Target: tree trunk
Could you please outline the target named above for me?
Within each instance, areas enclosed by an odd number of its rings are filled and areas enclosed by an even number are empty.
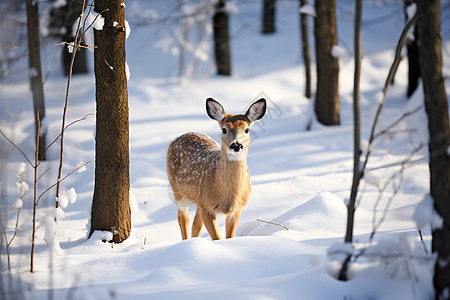
[[[408,40],[407,45],[408,67],[408,78],[407,97],[410,98],[417,88],[419,80],[421,75],[420,70],[420,66],[418,49],[417,40],[418,40],[417,25],[414,28],[414,40]],[[407,7],[417,2],[414,0],[404,0],[404,5],[406,21],[408,21],[408,16],[407,11]]]
[[[216,3],[215,8],[215,13],[213,17],[214,46],[215,48],[215,58],[217,70],[217,75],[231,75],[230,56],[229,41],[228,14],[225,10],[225,0],[221,0]]]
[[[275,31],[275,0],[264,0],[263,4],[262,29],[262,33],[267,34],[276,32]]]
[[[95,11],[100,12],[105,19],[103,30],[94,30],[95,43],[96,47],[94,53],[94,65],[96,84],[96,131],[95,184],[92,208],[90,236],[96,230],[113,232],[113,242],[120,243],[129,237],[131,226],[131,215],[129,203],[129,116],[126,73],[125,66],[126,57],[125,48],[125,25],[124,21],[125,8],[122,4],[124,0],[96,0],[95,5]],[[113,26],[113,22],[118,22],[117,26]]]
[[[45,117],[45,107],[42,77],[40,53],[39,24],[38,1],[26,0],[27,20],[28,55],[29,59],[29,74],[31,89],[33,97],[35,125],[35,137],[37,137],[38,131],[38,122],[42,123]],[[36,151],[38,151],[39,157],[38,155],[39,160],[45,159],[45,128],[40,128],[39,135],[39,143],[36,147]]]
[[[339,125],[340,123],[338,84],[339,67],[338,58],[331,56],[332,47],[337,44],[337,36],[335,10],[335,0],[315,0],[315,6],[316,10],[315,27],[314,31],[315,35],[317,73],[317,83],[315,109],[318,121],[325,125]]]
[[[433,228],[432,235],[432,250],[437,256],[434,275],[435,299],[448,299],[448,292],[450,288],[450,165],[449,149],[450,141],[450,130],[447,98],[442,76],[442,61],[440,27],[440,0],[431,0],[429,1],[417,1],[417,24],[419,40],[419,58],[422,77],[426,111],[428,116],[429,146],[430,191],[434,201],[434,207],[436,211],[443,219],[443,228]]]
[[[75,32],[72,32],[74,23],[80,15],[83,7],[82,1],[68,1],[64,6],[54,7],[50,10],[50,19],[49,30],[51,35],[61,39],[66,42],[74,42]],[[72,74],[83,74],[88,72],[86,49],[79,48],[73,65]],[[69,72],[72,54],[68,50],[67,45],[62,48],[62,65],[65,76],[69,76]]]
[[[83,48],[79,48],[75,57],[72,69],[72,75],[81,74],[85,74],[89,72],[87,64],[87,55],[86,53],[87,49]],[[62,62],[64,74],[69,77],[72,57],[72,53],[68,52],[68,47],[66,44],[63,48]],[[73,34],[63,35],[63,41],[70,42],[74,42],[75,38]],[[83,42],[81,45],[86,46]]]
[[[308,29],[308,15],[304,14],[300,14],[301,37],[302,45],[302,49],[303,59],[305,67],[305,97],[309,99],[311,96],[311,65],[309,48]],[[307,0],[300,0],[300,5],[301,7],[307,4]]]
[[[362,1],[363,0],[356,0],[355,5],[354,41],[354,57],[355,65],[354,78],[353,101],[354,138],[354,147],[353,154],[354,152],[353,169],[353,178],[349,203],[347,205],[347,225],[345,239],[345,243],[352,243],[353,239],[354,216],[355,210],[356,198],[358,193],[358,189],[362,174],[361,175],[360,160],[361,151],[360,138],[361,134],[360,123],[360,86],[361,64],[362,55],[361,36]],[[348,271],[351,258],[349,254],[344,261],[338,276],[338,280],[346,281],[348,278]]]

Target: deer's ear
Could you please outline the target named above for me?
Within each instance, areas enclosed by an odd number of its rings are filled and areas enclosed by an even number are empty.
[[[244,115],[252,122],[259,120],[265,115],[267,104],[265,99],[261,98],[252,104]]]
[[[206,109],[208,116],[212,119],[217,121],[221,121],[224,117],[226,113],[224,109],[220,103],[215,100],[211,98],[208,98],[206,101]]]

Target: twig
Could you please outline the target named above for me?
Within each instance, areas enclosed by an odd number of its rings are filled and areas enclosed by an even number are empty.
[[[81,44],[81,39],[82,38],[78,39],[81,23],[86,4],[86,0],[84,0],[83,3],[81,12],[77,26],[76,34],[75,35],[73,52],[72,52],[68,78],[66,90],[65,101],[62,118],[62,123],[60,135],[61,140],[60,147],[60,157],[58,171],[58,175],[56,185],[56,199],[60,199],[59,198],[60,194],[60,179],[62,175],[62,171],[64,154],[64,139],[65,125],[68,106],[69,94],[73,68],[76,53],[78,48]],[[59,201],[57,200],[55,203],[55,207],[58,208],[59,206]]]
[[[63,41],[59,43],[48,43],[48,45],[61,46],[67,45],[75,47],[74,43],[73,42],[69,42]],[[83,48],[88,49],[97,48],[97,46],[93,46],[85,45],[80,44],[79,46],[78,44],[78,48]]]
[[[375,139],[384,134],[390,131],[388,130],[394,127],[401,122],[401,121],[419,111],[423,106],[424,105],[419,105],[414,109],[410,111],[406,112],[391,124],[388,126],[383,130],[374,135],[374,139]]]
[[[286,230],[287,230],[289,229],[285,226],[284,225],[273,222],[267,221],[260,219],[256,219],[257,221],[270,224],[278,226],[284,228]]]
[[[71,126],[77,123],[87,119],[88,116],[94,116],[94,114],[92,113],[88,113],[83,117],[72,122],[65,126],[64,131],[68,129]],[[49,143],[45,150],[47,152],[50,147],[61,137],[61,131],[53,140],[51,143]]]
[[[423,238],[422,232],[420,228],[418,228],[419,235],[421,240],[421,242],[423,246],[425,252],[428,256],[428,252],[429,253],[426,245]]]
[[[34,167],[33,163],[31,161],[20,147],[19,147],[11,140],[7,137],[1,129],[0,130],[0,134],[13,146],[21,153],[30,165],[30,166]]]
[[[411,162],[412,158],[423,146],[422,142],[414,149],[412,151],[401,163],[400,169],[396,172],[392,174],[382,187],[378,187],[379,193],[378,197],[373,208],[373,217],[372,221],[373,225],[373,229],[370,238],[372,240],[376,232],[386,218],[387,212],[394,197],[395,197],[399,190],[403,181],[403,173],[408,164]],[[394,187],[393,193],[388,200],[383,210],[383,214],[378,222],[376,220],[376,210],[381,200],[383,193],[391,182],[398,177],[400,178],[400,182],[397,184],[393,183]]]
[[[59,183],[63,182],[64,180],[75,172],[77,171],[91,162],[92,162],[91,160],[85,163],[80,165],[69,173],[62,178],[56,183],[55,183],[49,187],[43,192],[40,195],[37,200],[38,204],[42,196],[54,187]]]
[[[31,167],[35,167],[34,165],[21,148],[14,142],[0,129],[0,134],[15,148],[21,153]],[[72,122],[65,126],[64,130],[66,130],[71,126],[81,121],[85,120],[90,116],[94,116],[94,114],[93,113],[89,113],[83,117]],[[58,139],[61,135],[61,132],[52,142],[48,144],[48,145],[45,149],[44,156],[49,149]],[[37,166],[39,166],[41,162],[39,160]],[[42,178],[42,173],[38,179],[39,180],[41,176]]]
[[[403,164],[403,161],[399,161],[395,162],[388,164],[376,167],[366,169],[369,171],[372,171],[386,168],[398,166]],[[413,160],[412,159],[408,162],[411,164],[413,164],[424,161],[426,159],[422,158],[420,158]],[[421,149],[423,147],[422,143],[421,145]]]
[[[40,124],[39,111],[38,109],[37,116],[37,128],[36,141],[35,162],[33,167],[34,169],[34,182],[33,213],[32,226],[33,224],[32,233],[32,242],[30,258],[30,272],[34,274],[34,256],[35,244],[36,222],[37,199],[37,186],[38,170],[39,152],[39,148]]]
[[[402,58],[401,52],[405,43],[407,36],[408,32],[415,22],[417,18],[415,14],[408,22],[405,26],[402,32],[398,43],[396,49],[394,61],[392,64],[387,77],[385,83],[383,90],[383,96],[381,101],[378,107],[372,127],[366,154],[361,171],[362,178],[364,175],[364,171],[366,168],[371,151],[371,147],[375,138],[375,130],[382,110],[386,99],[387,91],[392,82],[394,76],[396,72]]]
[[[9,245],[6,233],[6,231],[3,220],[1,220],[1,225],[3,232],[6,245],[7,257],[8,267],[9,273],[11,273],[10,256]]]

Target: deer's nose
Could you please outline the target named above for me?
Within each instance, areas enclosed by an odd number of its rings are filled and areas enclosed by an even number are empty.
[[[243,145],[237,142],[234,143],[233,142],[230,146],[230,149],[236,152],[238,152],[242,149],[244,148]]]

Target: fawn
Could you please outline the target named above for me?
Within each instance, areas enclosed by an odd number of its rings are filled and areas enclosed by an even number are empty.
[[[247,204],[251,190],[250,174],[247,165],[247,157],[250,140],[249,130],[253,123],[263,117],[266,111],[266,100],[262,98],[252,104],[244,114],[227,114],[221,104],[209,97],[206,101],[206,110],[209,117],[218,122],[222,132],[222,146],[205,134],[190,132],[175,139],[169,146],[167,153],[167,167],[168,177],[178,209],[178,221],[183,239],[187,239],[189,219],[188,208],[191,202],[195,203],[197,207],[192,226],[192,237],[198,237],[204,224],[213,241],[220,239],[216,218],[217,213],[226,214],[226,238],[234,237],[242,209]]]

